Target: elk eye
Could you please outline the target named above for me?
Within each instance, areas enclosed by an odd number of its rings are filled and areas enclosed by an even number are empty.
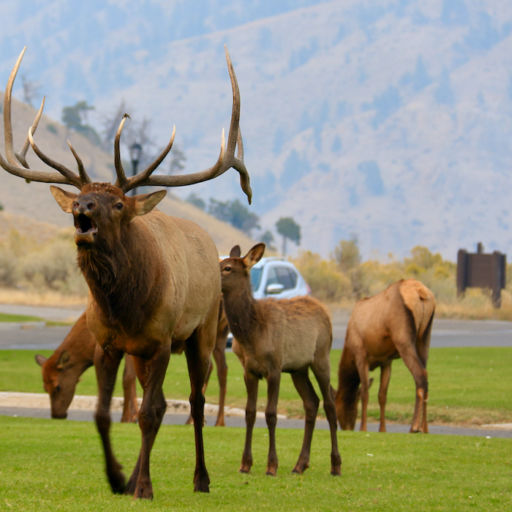
[[[229,265],[224,267],[224,271],[229,272],[231,271],[231,267]]]
[[[122,210],[124,206],[122,202],[119,202],[114,205],[114,207],[118,210]]]

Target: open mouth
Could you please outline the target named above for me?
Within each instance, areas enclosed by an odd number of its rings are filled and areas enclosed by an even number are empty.
[[[75,217],[75,222],[74,222],[76,230],[75,233],[75,242],[77,245],[81,245],[93,243],[97,232],[97,228],[95,224],[90,217],[84,214],[80,214]]]

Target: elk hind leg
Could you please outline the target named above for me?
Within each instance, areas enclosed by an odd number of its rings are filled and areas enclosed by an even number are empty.
[[[322,394],[326,416],[329,425],[331,440],[331,474],[335,476],[341,475],[341,466],[342,462],[338,447],[337,434],[337,420],[335,403],[333,397],[332,388],[330,382],[330,361],[328,359],[313,364],[312,368],[319,385]]]
[[[204,422],[204,410],[205,398],[203,392],[203,388],[211,362],[210,357],[213,346],[213,339],[209,340],[207,329],[198,328],[194,333],[187,341],[185,350],[191,387],[191,391],[189,399],[194,429],[196,456],[196,462],[194,476],[194,491],[205,492],[209,492],[209,485],[210,481],[205,461],[203,435],[202,431]]]
[[[303,442],[300,454],[296,464],[292,472],[302,474],[309,466],[310,454],[312,437],[315,425],[319,404],[319,400],[309,378],[306,369],[305,371],[292,372],[291,376],[294,384],[303,401],[305,413],[305,425]]]
[[[411,342],[396,345],[404,363],[411,373],[414,379],[416,388],[416,396],[414,412],[410,430],[410,432],[414,433],[422,431],[420,427],[422,426],[420,416],[426,415],[426,403],[428,399],[428,375],[424,364],[418,354],[415,346]],[[426,425],[426,416],[422,421]],[[429,431],[424,429],[422,430],[426,433]]]
[[[225,426],[224,410],[227,385],[227,377],[228,369],[226,361],[225,351],[228,331],[226,330],[225,336],[218,337],[216,345],[213,354],[216,365],[218,381],[219,381],[219,396],[218,413],[215,426]]]
[[[95,415],[95,423],[101,439],[105,458],[105,464],[107,477],[113,493],[119,494],[125,492],[125,479],[124,475],[121,471],[122,467],[115,457],[113,453],[110,435],[111,418],[110,409],[111,401],[118,369],[122,356],[122,352],[112,350],[104,351],[100,345],[95,345],[94,362],[98,386],[98,400]]]

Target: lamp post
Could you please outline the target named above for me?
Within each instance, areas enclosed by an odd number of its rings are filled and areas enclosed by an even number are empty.
[[[130,145],[129,149],[132,166],[132,176],[135,176],[137,174],[138,164],[139,164],[142,151],[142,147],[140,143],[135,142]],[[132,196],[137,194],[137,189],[136,188],[132,189]]]

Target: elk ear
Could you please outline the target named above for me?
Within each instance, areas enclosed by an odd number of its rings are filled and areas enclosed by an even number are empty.
[[[60,355],[56,366],[58,370],[62,370],[67,363],[69,362],[70,358],[70,354],[65,349]]]
[[[36,354],[35,356],[35,360],[38,365],[43,366],[44,364],[47,360],[47,358],[39,354]]]
[[[264,253],[265,249],[265,243],[258,243],[250,249],[246,256],[243,259],[246,266],[250,268],[258,262],[262,257]]]
[[[162,190],[147,194],[141,194],[134,197],[135,201],[135,211],[136,215],[143,215],[151,211],[165,196],[167,192],[166,190]]]
[[[239,258],[241,255],[241,250],[239,245],[235,245],[231,250],[229,256],[231,258]]]
[[[78,195],[71,192],[66,191],[58,187],[51,185],[50,190],[53,196],[63,211],[67,213],[72,213],[72,206]]]

